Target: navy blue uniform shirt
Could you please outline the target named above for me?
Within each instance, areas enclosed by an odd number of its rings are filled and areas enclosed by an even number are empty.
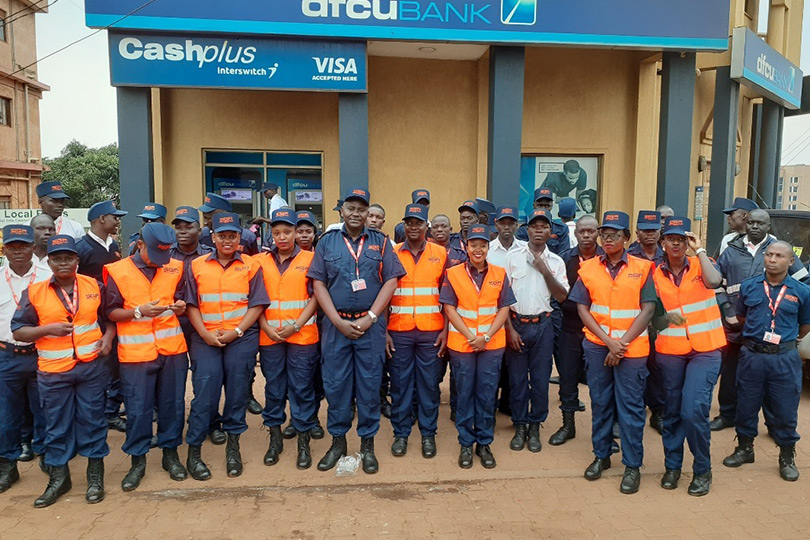
[[[644,253],[642,247],[639,243],[635,242],[634,244],[627,248],[626,252],[630,255],[646,260],[650,260],[657,266],[661,265],[664,261],[665,254],[660,246],[656,246],[656,252],[653,259],[648,259]]]
[[[181,250],[178,244],[173,245],[170,250],[171,258],[183,262],[185,270],[189,266],[193,260],[203,255],[212,253],[214,250],[211,246],[206,246],[198,242],[196,249],[187,253]]]
[[[440,303],[447,304],[458,307],[458,296],[452,285],[445,275],[442,285],[440,295]],[[503,285],[499,294],[498,303],[498,309],[516,304],[516,300],[507,276],[505,274]],[[473,280],[479,288],[482,287],[484,280],[488,270],[488,264],[483,272],[480,272],[468,263],[467,267]]]
[[[771,331],[772,312],[765,291],[764,283],[767,283],[765,273],[742,281],[737,303],[737,315],[745,318],[742,333],[743,337],[762,342],[765,333]],[[781,302],[778,307],[775,319],[775,333],[781,336],[781,343],[793,341],[798,337],[799,326],[810,324],[810,288],[789,276],[782,282],[787,288]],[[769,285],[771,300],[774,304],[782,286],[773,286]]]
[[[87,234],[76,242],[76,247],[79,258],[79,262],[78,273],[94,278],[98,281],[102,281],[103,273],[103,266],[121,259],[121,250],[117,243],[113,241],[108,249],[92,238]]]

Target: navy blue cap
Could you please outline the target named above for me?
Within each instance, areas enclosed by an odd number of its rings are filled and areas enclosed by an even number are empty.
[[[461,212],[465,210],[469,210],[478,214],[479,210],[478,205],[475,200],[466,200],[459,206],[458,211]]]
[[[663,230],[663,235],[677,235],[686,236],[686,232],[691,232],[691,222],[688,218],[673,216],[665,219]]]
[[[106,215],[112,215],[121,217],[127,215],[128,212],[117,209],[114,203],[109,200],[104,201],[93,204],[88,211],[87,217],[88,221],[92,221]]]
[[[34,243],[34,231],[32,227],[25,225],[8,225],[3,227],[2,232],[2,241],[4,245],[14,242]]]
[[[224,232],[229,231],[241,233],[242,229],[240,225],[239,217],[237,214],[225,212],[226,213],[219,213],[213,216],[212,223],[212,228],[214,232]]]
[[[553,218],[552,213],[546,210],[542,209],[535,209],[527,218],[527,224],[530,224],[534,221],[538,219],[544,219],[549,225],[553,222]]]
[[[629,215],[623,212],[615,211],[608,211],[604,213],[600,228],[607,228],[621,230],[630,229],[630,220]]]
[[[349,199],[362,200],[367,206],[370,202],[370,194],[368,190],[360,188],[353,188],[348,190],[345,194],[343,199],[345,201],[351,200]]]
[[[643,210],[638,213],[636,228],[639,230],[659,230],[661,227],[661,217],[660,212],[647,210]]]
[[[405,213],[403,219],[403,221],[408,218],[416,218],[426,222],[428,219],[428,207],[424,205],[418,204],[413,204],[406,206]]]
[[[222,196],[210,192],[206,194],[203,205],[198,208],[201,212],[205,213],[212,212],[216,210],[223,210],[227,212],[232,212],[232,204]]]
[[[534,193],[534,200],[536,201],[542,199],[549,199],[553,201],[554,197],[552,191],[548,188],[541,188],[536,189]]]
[[[563,217],[575,217],[577,210],[577,205],[575,199],[568,197],[558,200],[558,216],[562,218]]]
[[[39,184],[36,188],[36,193],[38,197],[47,196],[56,199],[70,198],[64,191],[61,182],[57,181],[47,181]]]
[[[167,215],[167,209],[164,205],[152,202],[148,202],[144,207],[142,213],[136,216],[143,219],[155,220],[160,219],[165,219]]]
[[[166,224],[152,222],[145,224],[141,230],[141,238],[146,246],[148,256],[153,265],[160,266],[166,265],[171,260],[171,248],[176,240],[174,230]]]
[[[279,189],[279,185],[273,182],[264,182],[262,185],[262,191],[271,190],[277,190]]]
[[[495,218],[495,221],[505,218],[509,218],[513,219],[517,221],[519,215],[516,207],[512,206],[502,206],[497,209],[497,214]]]
[[[417,203],[421,200],[425,200],[430,204],[430,192],[425,189],[417,189],[412,192],[412,203]]]
[[[733,200],[732,206],[723,210],[723,213],[730,214],[739,209],[740,210],[750,211],[752,210],[759,209],[759,206],[752,200],[742,197],[738,197]]]
[[[482,198],[476,198],[475,200],[478,205],[479,212],[484,212],[488,214],[493,214],[497,212],[495,205],[490,201],[486,199]]]
[[[468,229],[467,240],[480,239],[486,240],[488,243],[490,240],[490,230],[488,226],[480,224],[471,225]]]
[[[50,255],[57,252],[65,251],[77,254],[76,243],[74,237],[67,235],[56,235],[49,238],[47,244],[47,254]]]
[[[312,225],[317,229],[318,227],[318,222],[316,216],[310,211],[303,210],[296,213],[296,225],[300,225],[302,223],[308,223]]]
[[[189,223],[193,223],[195,222],[200,223],[200,219],[199,212],[196,208],[189,206],[181,206],[176,208],[175,212],[175,216],[172,222],[173,224],[177,221],[184,221]]]
[[[337,202],[336,206],[333,209],[333,211],[340,211],[344,202],[343,199],[338,199]]]
[[[287,208],[281,208],[274,211],[271,216],[271,226],[278,223],[282,223],[290,225],[294,227],[297,225],[297,217],[293,209]]]

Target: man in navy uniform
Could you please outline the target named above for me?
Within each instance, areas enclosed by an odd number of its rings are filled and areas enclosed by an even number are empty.
[[[165,223],[167,213],[167,209],[164,205],[153,202],[147,202],[144,207],[142,213],[137,216],[142,219],[142,226],[152,222]],[[137,250],[137,240],[138,242],[140,231],[135,232],[129,237],[127,253],[130,255],[134,255]]]
[[[450,245],[457,250],[464,251],[466,261],[466,241],[468,230],[470,226],[479,223],[479,210],[477,202],[473,200],[466,200],[458,207],[460,231],[450,235]]]

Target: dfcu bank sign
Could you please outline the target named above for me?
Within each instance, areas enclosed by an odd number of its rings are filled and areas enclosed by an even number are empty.
[[[366,43],[352,42],[300,41],[226,36],[159,35],[111,32],[109,36],[111,77],[113,86],[195,87],[356,92],[366,92]]]
[[[729,0],[262,0],[166,0],[143,4],[144,0],[85,0],[87,26],[161,31],[210,32],[339,38],[477,42],[481,43],[548,44],[688,50],[726,50],[728,46]]]

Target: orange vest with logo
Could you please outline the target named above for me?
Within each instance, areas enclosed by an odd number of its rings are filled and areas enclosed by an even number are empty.
[[[506,272],[503,268],[490,264],[479,292],[468,273],[466,264],[461,264],[447,270],[447,279],[452,286],[458,299],[458,305],[456,310],[471,333],[477,337],[486,334],[494,321],[498,311],[498,302],[501,291],[505,283]],[[448,337],[448,348],[454,351],[463,353],[474,352],[463,334],[450,323]],[[504,349],[506,345],[506,332],[502,326],[495,334],[490,336],[490,341],[486,346],[486,350]]]
[[[226,269],[218,262],[216,252],[198,257],[191,262],[192,279],[196,281],[198,292],[198,306],[206,329],[213,332],[217,330],[234,330],[241,322],[248,310],[249,290],[250,281],[261,269],[260,264],[252,257],[242,254],[240,260],[234,259]]]
[[[278,328],[293,324],[301,315],[309,301],[307,273],[314,256],[314,252],[301,250],[293,259],[284,274],[280,274],[273,255],[269,253],[264,253],[256,257],[262,268],[266,290],[271,303],[265,310],[265,317],[269,325],[274,328]],[[319,336],[316,324],[316,317],[314,315],[301,326],[301,330],[288,338],[286,342],[299,345],[312,345],[318,342]],[[278,344],[263,332],[260,332],[260,346],[270,346]]]
[[[606,334],[615,339],[621,339],[630,328],[634,320],[641,313],[640,293],[653,268],[653,263],[627,254],[628,264],[623,266],[614,280],[599,256],[582,262],[579,271],[580,278],[589,292],[591,299],[590,313]],[[647,329],[629,344],[626,354],[628,358],[639,358],[649,356],[649,341]],[[584,333],[587,340],[598,345],[606,345],[585,326]]]
[[[187,347],[178,318],[172,311],[168,309],[154,318],[145,317],[117,323],[118,353],[120,363],[137,363],[154,361],[160,355],[175,355],[187,352]],[[143,273],[135,264],[132,257],[104,266],[104,279],[106,285],[108,276],[112,277],[124,300],[124,309],[131,309],[158,300],[158,305],[166,306],[174,303],[175,292],[183,276],[183,262],[172,260],[164,266],[156,269],[154,279],[150,282]]]
[[[686,319],[686,324],[682,326],[671,325],[659,332],[655,344],[656,351],[667,355],[684,355],[692,351],[707,352],[719,349],[727,344],[725,333],[722,326],[721,314],[716,299],[714,291],[706,287],[702,279],[700,262],[697,257],[689,257],[689,267],[683,275],[680,286],[676,286],[672,279],[666,275],[660,266],[654,270],[653,276],[659,297],[666,311],[678,313]]]
[[[91,362],[99,356],[100,341],[103,335],[98,322],[98,310],[101,304],[101,293],[97,281],[89,276],[77,275],[77,293],[78,309],[75,315],[71,314],[62,302],[52,286],[50,279],[33,284],[28,288],[30,301],[37,313],[40,326],[56,323],[72,322],[74,329],[73,333],[62,337],[48,336],[38,339],[35,344],[38,351],[38,367],[40,371],[48,373],[60,373],[70,371],[79,362]]]
[[[413,255],[408,249],[401,249],[403,244],[396,245],[396,252],[407,274],[399,279],[398,286],[393,295],[390,304],[390,316],[388,324],[388,331],[408,331],[416,329],[423,331],[438,331],[444,329],[444,321],[439,300],[439,290],[447,259],[447,251],[442,247],[427,241],[418,262],[415,262]]]

